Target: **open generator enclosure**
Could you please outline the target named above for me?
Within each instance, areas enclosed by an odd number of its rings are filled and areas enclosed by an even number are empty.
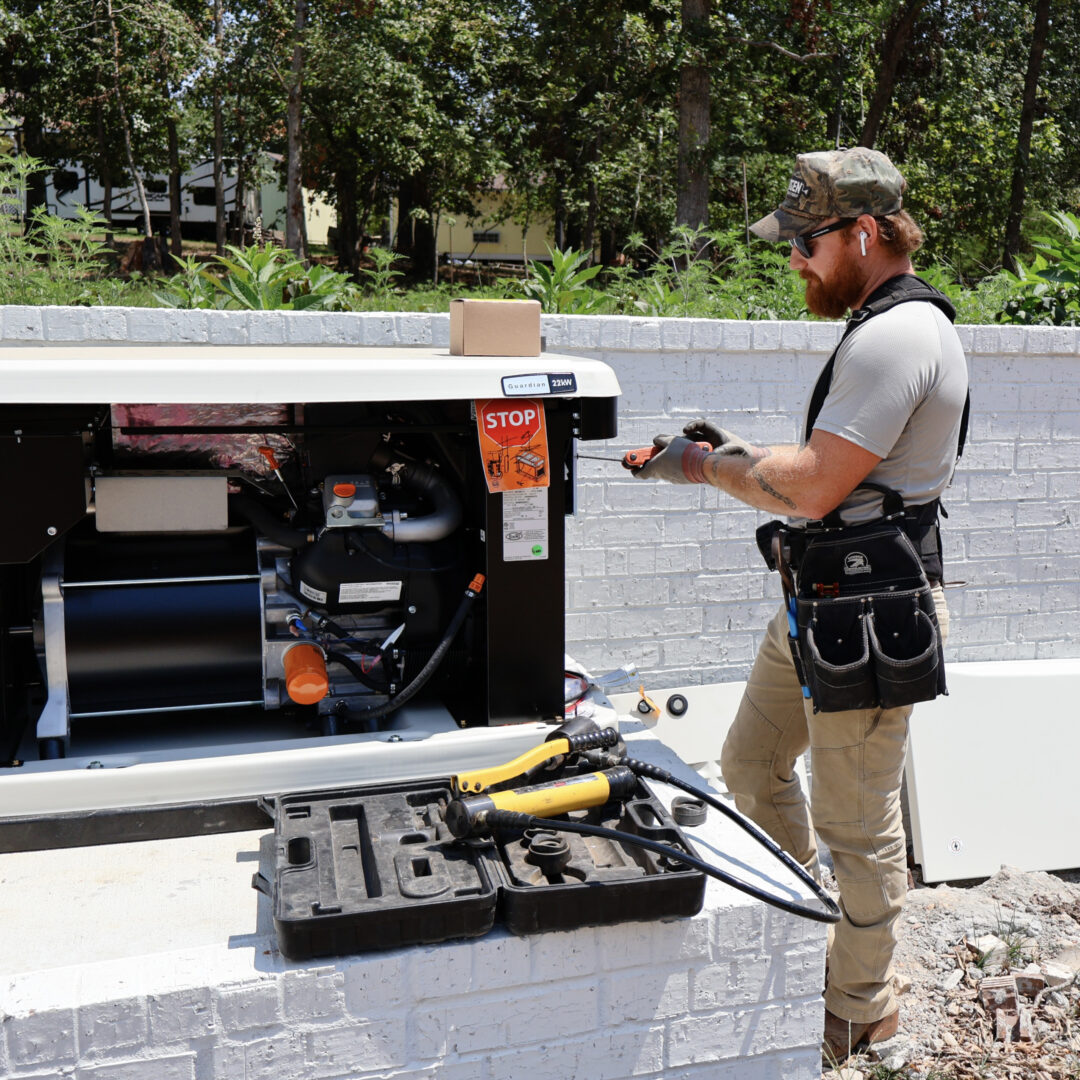
[[[562,719],[564,697],[564,515],[574,512],[574,440],[613,438],[619,387],[612,371],[600,362],[546,353],[536,358],[464,357],[429,348],[72,346],[0,349],[0,464],[10,500],[0,546],[0,816],[110,808],[108,795],[63,797],[57,781],[81,772],[171,762],[168,785],[153,801],[178,803],[202,790],[195,778],[233,756],[385,743],[415,729],[425,734]],[[494,460],[481,457],[476,403],[495,400],[518,428]],[[50,797],[39,806],[20,805],[27,780],[50,777]]]

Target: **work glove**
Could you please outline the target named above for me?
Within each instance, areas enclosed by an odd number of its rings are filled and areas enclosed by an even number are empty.
[[[686,424],[683,430],[684,435],[695,441],[703,440],[709,442],[717,452],[728,455],[753,456],[751,444],[723,428],[704,418],[697,418]]]
[[[647,463],[631,470],[635,476],[643,479],[662,480],[678,484],[704,483],[703,463],[709,452],[703,449],[695,442],[680,436],[662,434],[654,437],[653,445],[661,449]]]

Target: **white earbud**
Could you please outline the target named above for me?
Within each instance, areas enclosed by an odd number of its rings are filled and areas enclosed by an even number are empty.
[[[859,236],[860,241],[861,255],[865,257],[867,255],[866,246],[866,241],[869,235],[864,231],[860,231]]]

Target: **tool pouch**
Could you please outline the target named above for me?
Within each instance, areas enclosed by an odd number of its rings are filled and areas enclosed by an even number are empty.
[[[827,712],[876,707],[893,708],[935,698],[946,691],[942,646],[931,590],[918,552],[900,525],[883,520],[864,525],[811,531],[786,529],[795,586],[796,643],[815,711]]]

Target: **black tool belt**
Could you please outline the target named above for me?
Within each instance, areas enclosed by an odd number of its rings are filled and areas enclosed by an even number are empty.
[[[887,515],[870,523],[850,527],[820,521],[796,530],[777,520],[758,528],[757,540],[768,565],[781,573],[789,622],[789,645],[805,696],[812,698],[815,712],[912,705],[946,693],[942,643],[925,563],[915,540],[932,547],[940,577],[940,555],[935,518],[932,535],[921,507],[909,518],[898,495],[887,488],[890,498],[886,498]]]

